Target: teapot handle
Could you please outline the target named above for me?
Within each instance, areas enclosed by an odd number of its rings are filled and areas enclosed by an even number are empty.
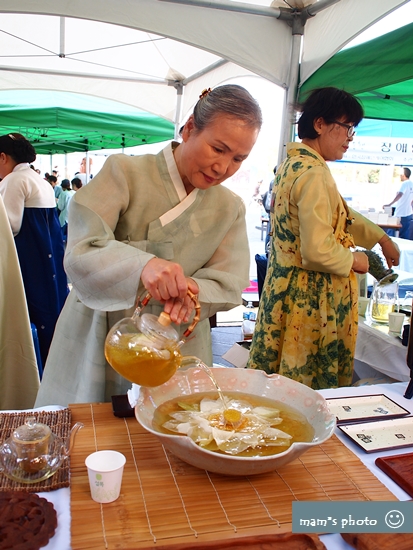
[[[200,312],[201,308],[199,303],[198,296],[188,289],[187,294],[195,304],[195,315],[190,326],[186,329],[182,336],[185,338],[191,334],[198,323],[200,318]],[[131,318],[135,318],[140,315],[140,313],[142,310],[149,302],[152,297],[148,291],[147,293],[138,298],[136,303],[136,307],[134,312]]]
[[[191,324],[185,331],[183,334],[183,337],[187,337],[191,334],[198,323],[200,318],[200,314],[201,308],[199,303],[198,296],[188,289],[187,292],[188,295],[194,303],[195,305],[195,314]]]

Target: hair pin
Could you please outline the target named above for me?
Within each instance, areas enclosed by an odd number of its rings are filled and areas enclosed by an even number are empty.
[[[199,99],[202,99],[206,97],[212,90],[211,88],[207,88],[209,89],[204,89],[199,97]]]
[[[12,134],[8,134],[8,135],[12,140],[16,140],[16,137]]]

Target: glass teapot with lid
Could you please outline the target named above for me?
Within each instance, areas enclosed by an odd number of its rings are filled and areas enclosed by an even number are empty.
[[[77,423],[73,426],[67,439],[63,439],[53,433],[48,425],[36,421],[36,416],[28,416],[24,424],[15,429],[10,436],[0,447],[0,471],[12,480],[27,484],[40,482],[52,476],[62,464],[65,459],[69,457],[74,442],[74,438],[78,430],[83,427],[83,423]]]
[[[146,294],[142,300],[138,300],[137,306],[132,317],[122,319],[112,327],[105,340],[105,358],[115,371],[128,380],[141,386],[153,387],[161,385],[170,379],[179,367],[185,364],[192,364],[201,362],[195,357],[181,355],[180,348],[184,343],[186,337],[191,334],[199,320],[200,314],[200,307],[197,296],[188,290],[188,294],[195,304],[195,315],[190,326],[185,330],[182,340],[171,324],[171,319],[167,313],[163,312],[158,316],[147,313],[141,314],[142,309],[146,306],[151,298],[150,293]]]

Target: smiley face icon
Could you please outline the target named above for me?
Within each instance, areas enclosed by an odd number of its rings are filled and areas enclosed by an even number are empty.
[[[386,514],[385,518],[385,522],[387,526],[393,529],[395,529],[399,528],[403,525],[404,521],[404,517],[402,513],[400,511],[396,510],[391,510]]]

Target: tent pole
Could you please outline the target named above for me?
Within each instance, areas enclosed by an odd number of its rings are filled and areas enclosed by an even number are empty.
[[[89,183],[90,168],[89,165],[89,152],[90,151],[86,150],[86,184]]]
[[[317,13],[342,0],[320,0],[301,10],[297,9],[293,9],[288,13],[281,12],[281,17],[289,20],[292,28],[292,46],[289,78],[287,85],[286,102],[283,112],[283,117],[281,129],[281,136],[278,161],[278,165],[283,161],[286,156],[286,146],[289,141],[292,141],[294,134],[294,124],[295,120],[292,119],[294,111],[293,107],[297,101],[298,93],[298,83],[301,54],[302,37],[304,33],[304,28],[308,18],[315,16]]]
[[[179,136],[180,124],[181,120],[182,108],[183,85],[182,81],[174,81],[173,85],[177,92],[177,102],[176,106],[175,119],[174,123],[175,127],[174,136],[176,140]]]
[[[292,120],[293,112],[290,107],[296,103],[300,59],[301,41],[301,34],[295,34],[292,38],[292,49],[290,71],[289,79],[283,112],[283,118],[281,128],[281,136],[278,161],[278,165],[283,161],[286,156],[286,146],[288,142],[292,141],[293,135],[294,121]]]
[[[246,13],[256,15],[273,17],[277,18],[280,17],[281,10],[278,8],[263,6],[241,2],[229,1],[215,1],[211,2],[210,0],[160,0],[167,2],[207,8],[213,9]]]
[[[59,57],[64,59],[65,55],[65,17],[60,17],[60,46]]]

